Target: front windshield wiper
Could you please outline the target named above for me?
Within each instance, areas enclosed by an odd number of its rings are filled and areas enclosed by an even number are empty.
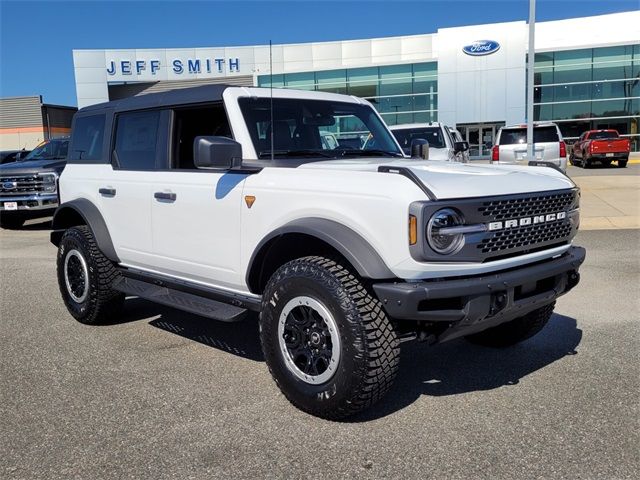
[[[274,150],[273,153],[274,156],[299,157],[303,156],[306,157],[311,157],[318,156],[326,158],[335,158],[335,156],[323,150],[305,149],[298,150]],[[265,151],[261,151],[258,156],[260,158],[266,158],[271,156],[271,150],[267,150]]]
[[[388,151],[376,149],[367,149],[363,150],[349,149],[342,149],[338,151],[340,151],[342,156],[385,156],[400,157],[404,157],[404,155],[398,152]]]

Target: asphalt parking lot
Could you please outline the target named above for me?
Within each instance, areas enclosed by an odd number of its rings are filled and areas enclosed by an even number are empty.
[[[477,347],[460,340],[433,347],[404,343],[400,375],[391,394],[373,409],[347,423],[326,422],[300,412],[287,403],[272,382],[260,352],[255,317],[229,326],[136,299],[127,300],[126,314],[116,323],[95,328],[75,323],[60,301],[55,274],[55,248],[48,243],[48,223],[35,221],[18,231],[0,231],[0,337],[3,343],[0,358],[0,477],[5,478],[296,478],[313,476],[387,478],[636,478],[640,469],[640,330],[639,325],[640,229],[581,230],[575,242],[587,248],[587,259],[581,270],[583,282],[569,295],[560,299],[550,324],[540,334],[518,346],[501,351]],[[637,166],[631,166],[618,175],[638,175]]]

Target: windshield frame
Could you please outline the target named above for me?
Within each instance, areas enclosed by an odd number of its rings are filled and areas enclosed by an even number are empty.
[[[270,102],[270,97],[266,95],[245,95],[234,95],[233,102],[227,104],[227,112],[231,118],[241,119],[242,129],[234,129],[234,138],[251,145],[253,151],[245,148],[243,159],[249,165],[264,167],[272,166],[277,167],[293,167],[306,163],[349,159],[356,161],[360,159],[364,161],[371,159],[372,154],[355,153],[351,154],[343,149],[331,149],[319,148],[317,157],[310,149],[291,148],[287,149],[293,151],[300,150],[306,152],[299,157],[292,155],[275,155],[273,161],[264,153],[270,150],[269,146],[263,148],[256,144],[256,127],[252,125],[252,120],[247,114],[247,103],[251,101]],[[359,117],[369,131],[375,130],[380,134],[387,137],[388,157],[404,158],[404,153],[381,116],[369,102],[363,101],[354,102],[334,94],[318,94],[300,91],[290,91],[277,89],[273,91],[273,102],[289,101],[294,102],[313,102],[344,105],[345,110],[354,109],[366,109],[369,114],[366,121]],[[368,144],[365,139],[359,149],[354,149],[353,152],[365,152],[373,148],[363,148]],[[317,127],[321,134],[326,133],[324,125],[310,125]],[[334,115],[335,109],[331,109],[331,115]],[[281,150],[276,144],[274,150]],[[269,89],[250,89],[264,91]],[[329,155],[332,151],[336,155]],[[386,156],[382,152],[381,157]]]

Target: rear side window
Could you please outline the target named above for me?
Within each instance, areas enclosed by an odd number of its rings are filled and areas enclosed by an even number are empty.
[[[160,111],[121,113],[117,118],[115,142],[115,151],[118,165],[121,169],[132,170],[151,170],[155,169]]]
[[[503,129],[500,136],[499,145],[506,145],[527,144],[527,132],[526,128],[518,128],[516,129]],[[534,127],[534,143],[558,142],[560,141],[557,130],[554,126],[548,126],[546,127]]]
[[[104,137],[105,114],[94,115],[80,117],[75,120],[72,136],[72,146],[69,155],[69,160],[92,161],[101,160]]]

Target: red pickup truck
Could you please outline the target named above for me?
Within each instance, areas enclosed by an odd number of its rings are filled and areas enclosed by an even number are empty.
[[[608,166],[613,161],[617,162],[618,167],[624,168],[627,164],[630,150],[630,140],[627,138],[621,138],[616,130],[608,129],[606,130],[590,130],[583,133],[573,145],[570,152],[569,161],[572,166],[579,162],[583,168],[587,168],[596,161]]]

